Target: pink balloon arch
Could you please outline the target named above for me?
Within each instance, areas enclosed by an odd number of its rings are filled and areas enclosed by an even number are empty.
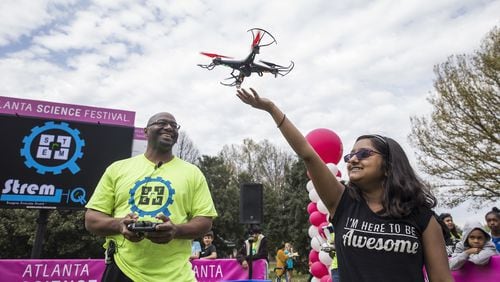
[[[312,281],[332,282],[329,272],[331,261],[328,254],[320,249],[327,243],[328,238],[324,231],[324,227],[328,226],[328,211],[323,203],[319,198],[310,179],[306,187],[308,191],[311,201],[308,205],[307,208],[311,225],[309,229],[309,235],[311,239],[311,249],[309,256],[310,273],[314,276]],[[341,178],[341,174],[336,166],[342,157],[343,147],[341,140],[337,134],[329,129],[321,128],[312,131],[306,135],[306,139],[321,158],[327,165],[334,175]],[[309,178],[309,172],[307,174]]]

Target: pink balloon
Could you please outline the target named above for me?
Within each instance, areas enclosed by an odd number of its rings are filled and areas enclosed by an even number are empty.
[[[318,278],[322,278],[323,276],[328,275],[328,270],[326,266],[322,263],[319,261],[312,263],[310,270],[311,274],[316,277]]]
[[[320,224],[326,220],[326,215],[325,215],[318,211],[315,211],[311,213],[309,219],[310,223],[315,226],[319,226]]]
[[[318,211],[317,206],[317,204],[313,202],[310,202],[307,207],[307,210],[309,214],[313,213],[314,211]]]
[[[328,239],[330,238],[327,238],[323,228],[324,226],[328,226],[329,223],[325,221],[326,222],[323,222],[318,225],[318,229],[319,233],[323,238]]]
[[[342,177],[342,174],[340,170],[339,170],[336,175],[336,177]]]
[[[323,275],[325,276],[321,277],[320,282],[332,282],[332,277],[331,279],[330,275],[326,274],[328,275]]]
[[[342,156],[343,149],[343,145],[338,135],[334,132],[328,129],[324,128],[319,128],[313,130],[306,135],[306,139],[325,163],[331,163],[338,164]]]
[[[319,260],[319,252],[316,251],[312,249],[311,250],[309,254],[309,262],[311,263],[318,262]]]

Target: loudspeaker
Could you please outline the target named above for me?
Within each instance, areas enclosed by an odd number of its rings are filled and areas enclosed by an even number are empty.
[[[263,185],[258,183],[246,183],[241,185],[240,186],[240,223],[245,224],[260,224],[262,220],[263,210]]]

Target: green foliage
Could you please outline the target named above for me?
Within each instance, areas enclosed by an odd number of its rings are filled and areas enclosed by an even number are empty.
[[[500,29],[496,26],[488,35],[483,42],[481,50],[472,55],[459,55],[449,57],[447,61],[435,67],[436,78],[434,87],[436,91],[429,100],[434,108],[430,118],[422,117],[411,117],[413,127],[409,139],[419,150],[417,158],[424,171],[430,175],[436,177],[434,184],[442,193],[441,197],[449,206],[454,206],[466,200],[471,199],[479,205],[483,205],[485,201],[496,202],[500,194],[500,55]]]
[[[233,210],[238,208],[239,194],[239,190],[238,186],[232,184],[231,177],[229,170],[221,156],[213,157],[203,155],[199,161],[199,166],[206,178],[218,213],[218,215],[213,224],[213,229],[215,236],[214,244],[217,248],[218,256],[223,257],[227,257],[231,254],[234,247],[230,242],[224,242],[230,240],[235,245],[235,238],[239,238],[244,231],[242,226],[238,224],[239,214]]]
[[[94,258],[103,257],[103,248],[101,247],[103,240],[92,235],[87,232],[84,227],[84,211],[49,211],[49,215],[46,229],[41,258]],[[38,210],[15,209],[0,209],[0,216],[2,219],[2,224],[0,227],[0,248],[1,258],[20,259],[25,259],[30,258],[33,245],[35,241],[35,237],[39,212]]]

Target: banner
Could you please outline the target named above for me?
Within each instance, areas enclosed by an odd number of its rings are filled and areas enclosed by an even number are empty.
[[[99,282],[105,269],[104,259],[60,259],[40,260],[2,259],[0,262],[0,269],[1,281],[18,282],[56,282],[67,281],[90,282]],[[248,270],[244,270],[235,259],[224,259],[202,260],[198,259],[192,261],[192,268],[198,281],[201,282],[217,282],[227,280],[244,280],[248,279]],[[261,259],[253,262],[252,279],[266,279],[268,266],[266,260]]]
[[[0,272],[2,281],[23,282],[56,282],[67,281],[90,282],[96,282],[100,281],[105,267],[104,260],[90,259],[85,260],[71,259],[32,260],[8,260],[0,260]]]
[[[0,130],[4,133],[0,141],[0,164],[2,168],[0,175],[1,190],[0,199],[0,208],[71,209],[83,209],[106,167],[116,160],[127,158],[131,155],[134,128],[133,124],[135,116],[133,112],[13,98],[0,96]]]

